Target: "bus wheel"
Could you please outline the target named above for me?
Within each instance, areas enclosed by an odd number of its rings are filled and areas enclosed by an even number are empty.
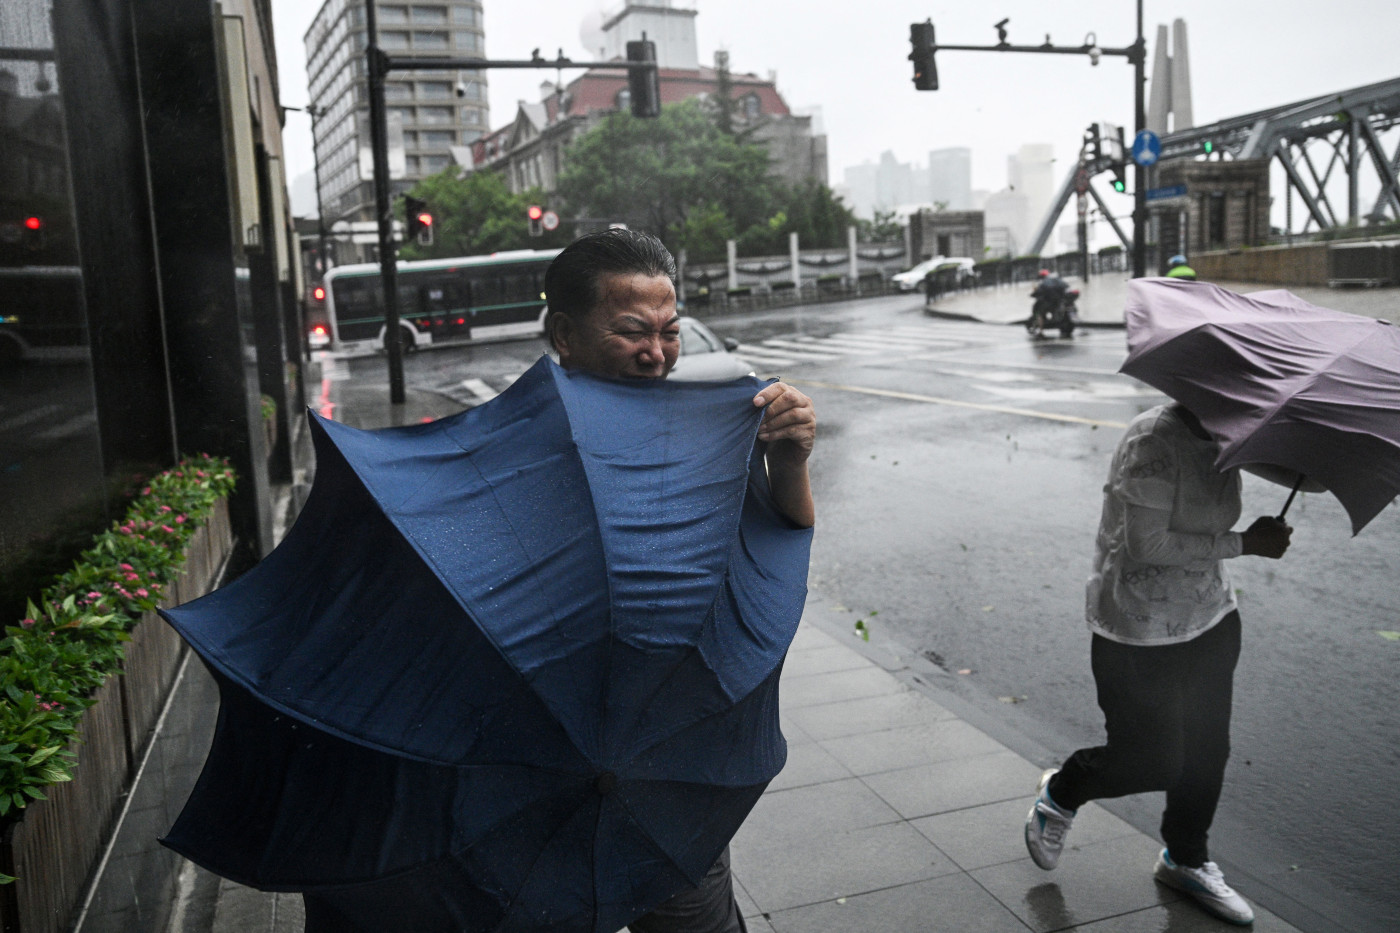
[[[413,330],[409,326],[401,325],[398,330],[399,332],[399,343],[401,356],[407,355],[413,352],[416,348],[416,342]],[[387,338],[386,341],[385,352],[387,355],[388,349]]]

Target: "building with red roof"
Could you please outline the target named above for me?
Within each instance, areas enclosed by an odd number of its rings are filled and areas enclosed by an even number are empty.
[[[698,65],[693,25],[696,10],[629,2],[620,12],[603,24],[601,56],[616,61],[624,42],[647,33],[664,38],[657,42],[660,96],[662,105],[697,98],[715,100],[727,84],[733,126],[748,140],[767,147],[775,176],[792,184],[808,180],[827,182],[826,139],[812,116],[795,114],[777,90],[775,78],[728,71],[727,53],[717,52],[715,67]],[[512,121],[477,140],[470,147],[471,168],[500,171],[513,192],[537,187],[552,193],[565,164],[567,147],[612,112],[629,109],[630,99],[626,69],[593,68],[561,87],[545,82],[539,102],[520,102]]]

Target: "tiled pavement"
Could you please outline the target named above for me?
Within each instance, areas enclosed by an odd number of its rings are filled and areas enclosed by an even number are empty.
[[[1040,769],[958,717],[918,687],[865,656],[850,642],[803,622],[784,671],[782,705],[790,759],[732,843],[732,858],[743,910],[752,933],[901,933],[914,930],[965,933],[1018,933],[1073,929],[1104,933],[1189,932],[1231,929],[1152,880],[1151,868],[1160,844],[1093,803],[1081,809],[1059,869],[1048,874],[1031,863],[1022,840],[1022,825]],[[1256,906],[1254,930],[1265,933],[1296,929]]]

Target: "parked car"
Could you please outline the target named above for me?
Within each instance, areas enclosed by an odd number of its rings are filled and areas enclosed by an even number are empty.
[[[945,261],[945,257],[938,256],[922,261],[910,269],[893,275],[892,279],[898,286],[901,291],[912,291],[920,289],[926,275]]]
[[[754,366],[733,351],[738,348],[738,342],[732,338],[720,339],[706,326],[694,318],[681,317],[679,321],[680,329],[680,348],[676,363],[668,377],[673,380],[692,381],[725,381],[754,373]]]

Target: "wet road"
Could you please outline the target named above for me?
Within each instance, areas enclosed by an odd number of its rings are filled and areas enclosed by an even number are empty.
[[[1005,741],[1026,737],[1022,750],[1050,764],[1101,737],[1083,621],[1083,596],[1107,464],[1123,425],[1162,397],[1115,372],[1124,355],[1122,331],[1089,329],[1072,339],[1032,343],[1019,328],[931,318],[913,296],[705,319],[719,335],[736,337],[760,374],[782,375],[815,398],[820,442],[812,466],[820,517],[810,576],[817,606],[847,627],[862,619],[875,643],[931,662],[932,680],[999,724]],[[1400,772],[1400,643],[1387,634],[1400,628],[1400,509],[1392,505],[1355,539],[1342,508],[1326,495],[1303,495],[1289,513],[1295,544],[1282,562],[1244,557],[1230,562],[1245,624],[1245,645],[1237,677],[1233,754],[1211,850],[1245,890],[1304,929],[1394,930],[1400,895],[1393,879],[1400,859],[1391,806]],[[445,392],[466,406],[501,389],[540,354],[539,342],[525,342],[415,354],[407,363],[409,384]],[[1287,491],[1246,475],[1244,522],[1279,509]],[[1021,306],[1020,291],[968,301],[986,318],[1010,319]],[[1144,828],[1155,828],[1161,801],[1145,797],[1126,800],[1114,809]],[[349,374],[380,362],[353,361]]]

